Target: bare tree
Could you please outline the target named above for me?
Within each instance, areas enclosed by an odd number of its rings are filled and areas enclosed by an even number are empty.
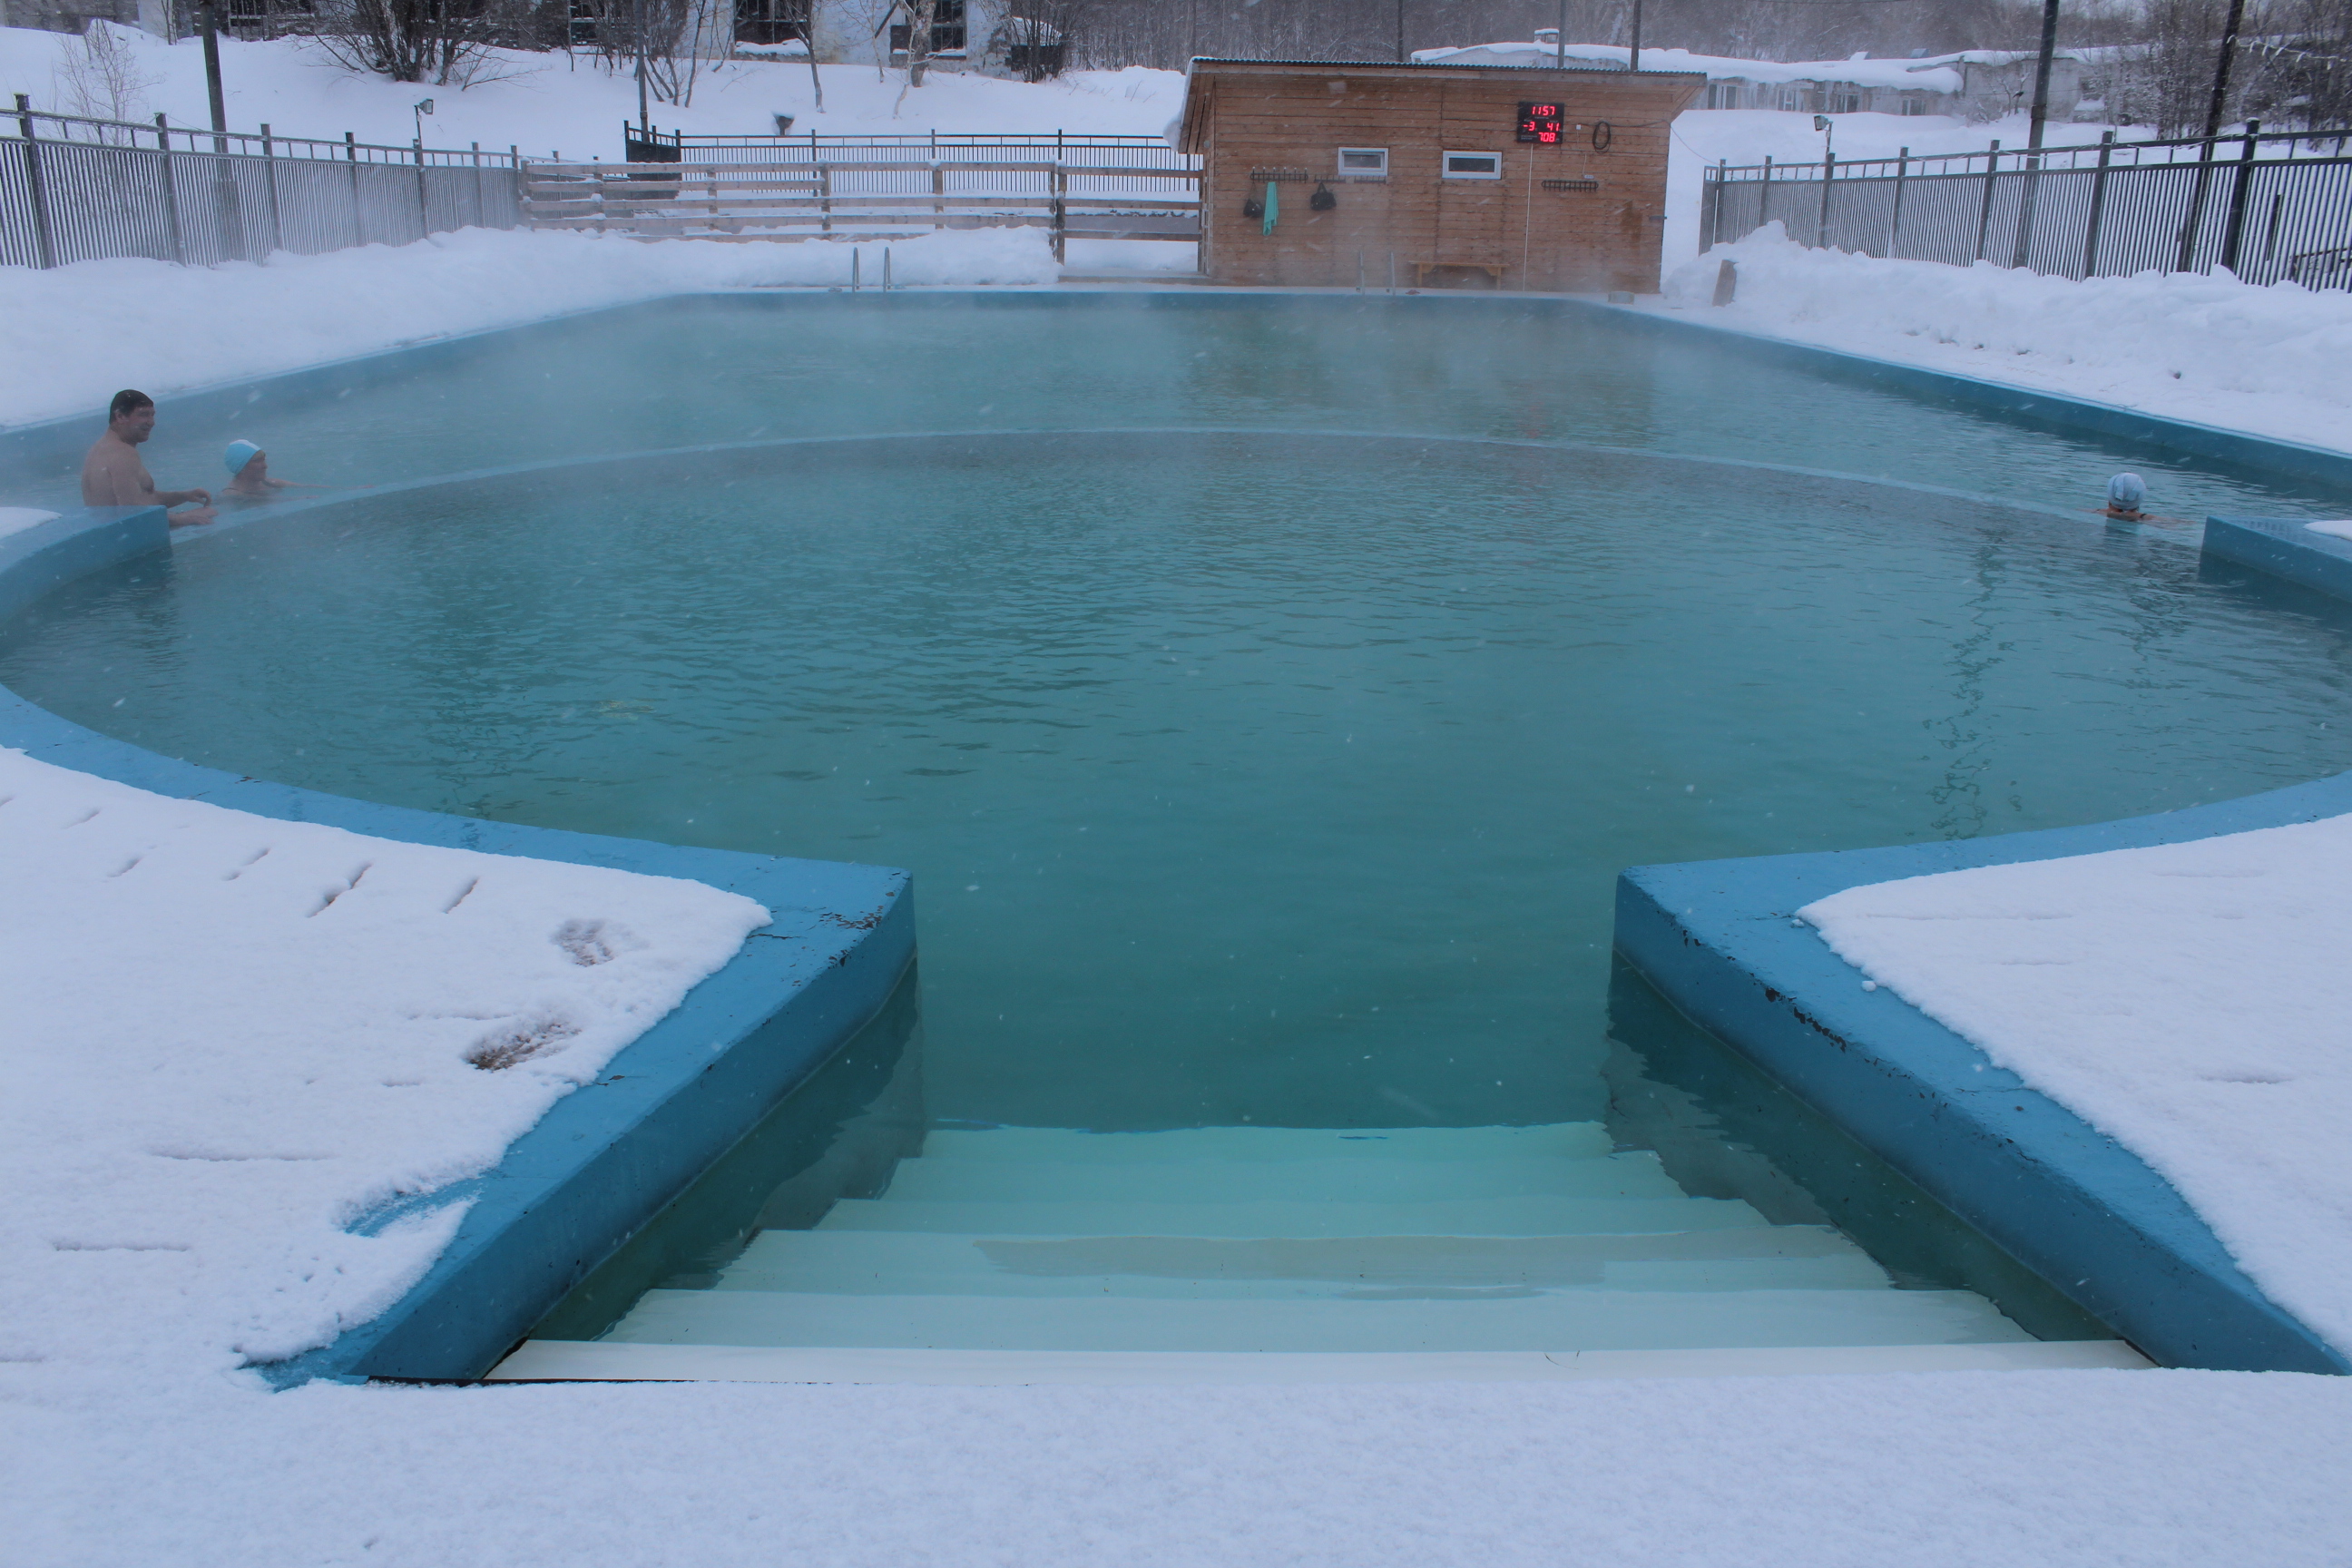
[[[906,82],[908,89],[921,86],[932,51],[937,0],[909,0],[907,6]]]
[[[146,91],[163,80],[140,69],[131,46],[112,23],[92,19],[82,37],[60,49],[52,74],[57,101],[64,111],[94,119],[119,121],[144,118]],[[110,139],[119,134],[127,141],[128,132],[106,132]]]
[[[664,102],[682,106],[689,104],[703,58],[731,52],[732,12],[723,0],[593,0],[593,49],[604,68],[614,74],[635,73],[642,57],[648,96]],[[726,49],[720,49],[719,29],[725,28]]]
[[[313,37],[320,49],[346,69],[384,76],[394,80],[462,87],[507,76],[490,51],[502,37],[512,35],[514,19],[509,0],[331,0],[322,5]]]

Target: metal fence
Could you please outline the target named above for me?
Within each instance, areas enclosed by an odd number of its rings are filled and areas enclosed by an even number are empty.
[[[2314,288],[2352,286],[2352,161],[2342,137],[2262,133],[2252,126],[2245,134],[2223,139],[2117,143],[2110,133],[2095,146],[1982,153],[1839,163],[1717,167],[1706,172],[1701,211],[1702,246],[1736,239],[1776,220],[1801,245],[1966,266],[1980,259],[2074,278],[2228,268],[2251,283],[2294,279]]]
[[[197,265],[262,258],[275,250],[313,254],[367,243],[403,244],[463,226],[520,227],[522,161],[516,153],[397,147],[275,136],[265,124],[258,133],[197,132],[169,125],[162,114],[150,125],[35,112],[20,94],[14,115],[0,120],[0,264],[47,268],[102,258],[141,257]]]

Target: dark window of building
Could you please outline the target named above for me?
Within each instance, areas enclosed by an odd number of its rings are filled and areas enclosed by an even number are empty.
[[[812,0],[736,0],[736,42],[761,45],[780,44],[807,37]]]
[[[936,54],[966,50],[967,43],[965,0],[935,0],[929,53]],[[908,53],[911,36],[911,24],[901,23],[891,26],[889,37],[890,47],[895,56]]]

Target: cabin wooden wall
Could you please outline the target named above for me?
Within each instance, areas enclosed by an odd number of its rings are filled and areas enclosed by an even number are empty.
[[[1251,286],[1355,286],[1360,254],[1367,286],[1385,287],[1393,252],[1401,288],[1415,285],[1418,263],[1449,268],[1429,284],[1557,291],[1657,289],[1671,120],[1705,85],[1698,75],[1357,66],[1282,66],[1196,62],[1185,121],[1187,150],[1202,153],[1204,270],[1214,281]],[[1276,230],[1268,237],[1242,206],[1264,193],[1250,173],[1263,168],[1301,168],[1328,183],[1338,205],[1328,213],[1310,210],[1314,184],[1280,184]],[[1519,104],[1555,100],[1565,106],[1568,129],[1560,145],[1523,144],[1515,140]],[[1500,152],[1504,177],[1497,182],[1442,179],[1441,158],[1448,151]],[[1339,146],[1388,147],[1391,171],[1384,183],[1340,179],[1336,171]],[[1592,190],[1545,190],[1544,180],[1593,180]],[[1605,151],[1593,148],[1591,127],[1605,121],[1611,128]]]

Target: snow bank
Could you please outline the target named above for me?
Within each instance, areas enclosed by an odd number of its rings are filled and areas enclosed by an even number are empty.
[[[365,1564],[394,1568],[691,1568],[749,1563],[834,1568],[1548,1568],[1575,1563],[1625,1568],[2338,1568],[2352,1553],[2352,1510],[2341,1481],[2352,1461],[2352,1391],[2336,1378],[2188,1373],[2093,1372],[1361,1387],[971,1388],[676,1385],[309,1388],[274,1396],[180,1389],[94,1410],[50,1390],[13,1400],[0,1449],[11,1477],[10,1560],[41,1568],[253,1568],[257,1565]]]
[[[0,426],[101,409],[115,390],[131,385],[155,395],[286,370],[409,342],[694,289],[783,284],[847,284],[853,247],[846,243],[646,242],[568,232],[468,229],[398,247],[373,246],[303,258],[279,252],[265,267],[243,262],[196,269],[142,259],[94,260],[52,270],[0,267]],[[1004,228],[943,232],[891,243],[894,279],[909,285],[1041,283],[1059,276],[1044,230]],[[878,283],[882,246],[863,244],[865,280]]]
[[[429,1193],[492,1166],[514,1138],[727,961],[768,913],[751,900],[688,881],[393,842],[152,795],[0,750],[0,1075],[8,1086],[0,1150],[0,1361],[176,1373],[296,1354],[375,1314],[417,1279],[452,1234],[461,1205],[366,1236],[344,1229],[399,1195]]]
[[[1980,263],[1969,268],[1807,248],[1790,241],[1778,223],[1675,269],[1666,279],[1663,308],[1700,312],[1716,324],[2100,401],[2161,416],[2340,449],[2352,445],[2352,290],[2311,290],[2288,281],[2257,289],[2228,275],[2158,274],[2074,281]],[[1732,306],[1708,306],[1722,259],[1738,265],[1738,295]]]
[[[1842,957],[2138,1154],[2187,1197],[2263,1291],[2344,1351],[2352,1352],[2352,1163],[2345,1138],[2352,1121],[2352,963],[2346,963],[2343,934],[2352,930],[2352,816],[2187,843],[1946,873],[1848,889],[1800,910]]]

